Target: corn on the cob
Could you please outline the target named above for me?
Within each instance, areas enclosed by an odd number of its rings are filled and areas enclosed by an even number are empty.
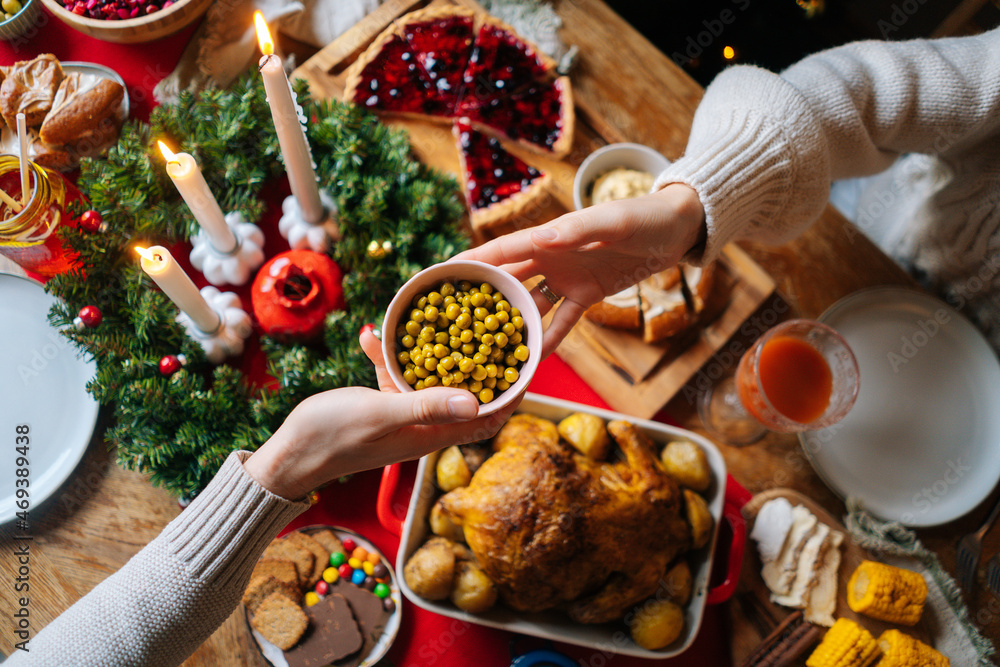
[[[883,653],[882,659],[877,663],[877,667],[950,667],[950,662],[948,658],[931,647],[918,640],[895,629],[883,631],[877,642]]]
[[[866,630],[850,619],[839,618],[827,632],[821,642],[806,661],[807,667],[867,667],[878,654],[879,648],[874,637]]]
[[[878,619],[905,625],[913,625],[920,619],[927,593],[927,584],[920,574],[912,571],[872,561],[863,561],[853,573],[847,585],[847,601],[852,610]]]

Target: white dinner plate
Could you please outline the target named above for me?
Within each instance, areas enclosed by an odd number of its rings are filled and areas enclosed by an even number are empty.
[[[0,525],[16,517],[17,469],[25,467],[16,465],[17,425],[27,425],[29,432],[27,473],[30,511],[55,492],[72,473],[83,456],[92,437],[98,414],[98,403],[84,388],[96,373],[96,363],[79,357],[77,347],[48,323],[48,313],[56,298],[44,292],[40,283],[27,278],[0,273],[0,457]]]
[[[869,511],[882,518],[917,527],[942,524],[965,515],[990,494],[1000,475],[1000,361],[985,339],[969,321],[941,301],[923,293],[899,287],[881,287],[857,292],[835,303],[819,319],[837,330],[853,349],[860,368],[860,391],[855,405],[842,422],[823,430],[800,434],[801,444],[817,473],[841,498],[858,497]]]

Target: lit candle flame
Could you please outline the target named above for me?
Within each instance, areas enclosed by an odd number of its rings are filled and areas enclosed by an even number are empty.
[[[164,157],[168,163],[180,163],[176,158],[176,154],[162,141],[158,141],[159,147]]]
[[[138,246],[133,247],[140,255],[140,256],[149,261],[157,261],[157,255],[151,252],[149,249]]]
[[[732,60],[735,56],[735,51],[733,47],[726,45],[723,50],[723,57],[727,60]]]
[[[269,31],[262,14],[260,11],[256,11],[254,15],[255,24],[259,43],[261,51],[264,55],[271,55],[274,51],[274,46]]]

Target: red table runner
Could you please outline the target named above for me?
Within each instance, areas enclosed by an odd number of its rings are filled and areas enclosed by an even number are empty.
[[[38,35],[22,46],[0,42],[0,66],[50,52],[63,61],[84,61],[106,65],[119,73],[127,84],[132,117],[146,121],[155,103],[151,89],[174,68],[198,24],[152,44],[115,44],[95,40],[70,28],[43,9]],[[403,622],[387,658],[397,665],[464,667],[473,663],[493,666],[510,664],[513,634],[439,616],[404,601]],[[382,471],[371,471],[355,475],[345,484],[333,484],[322,491],[320,501],[288,526],[288,530],[313,523],[345,526],[369,538],[394,563],[399,539],[379,525],[374,504]],[[729,636],[726,607],[707,607],[697,639],[684,655],[655,664],[724,667],[731,664],[729,642],[721,639]],[[566,364],[555,355],[541,363],[529,391],[607,409],[608,405]],[[650,666],[650,661],[558,644],[554,647],[587,667]],[[416,463],[404,464],[401,494],[408,494],[415,474]],[[266,250],[269,256],[287,248],[287,242],[270,232]],[[289,191],[285,181],[265,196],[276,205]],[[244,371],[256,376],[255,347],[247,349]],[[517,653],[543,646],[536,639],[517,641]],[[277,206],[271,206],[275,218],[262,220],[261,227],[267,230],[276,229]],[[196,272],[190,273],[200,286],[206,284]],[[249,304],[248,292],[236,290]]]

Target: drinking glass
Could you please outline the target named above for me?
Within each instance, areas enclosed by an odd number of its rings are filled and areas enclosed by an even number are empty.
[[[28,166],[30,193],[20,210],[15,210],[0,200],[0,253],[17,263],[25,269],[47,278],[67,270],[73,266],[76,258],[75,253],[66,249],[55,231],[63,220],[63,208],[66,197],[66,184],[60,175],[29,161]],[[0,186],[9,197],[20,204],[21,196],[20,159],[16,156],[0,154]]]
[[[860,384],[857,361],[845,340],[829,326],[813,320],[797,319],[779,324],[765,332],[741,358],[734,376],[727,377],[699,397],[698,409],[706,430],[730,445],[747,445],[759,439],[769,430],[779,432],[795,432],[825,428],[836,423],[845,417],[855,402]]]

